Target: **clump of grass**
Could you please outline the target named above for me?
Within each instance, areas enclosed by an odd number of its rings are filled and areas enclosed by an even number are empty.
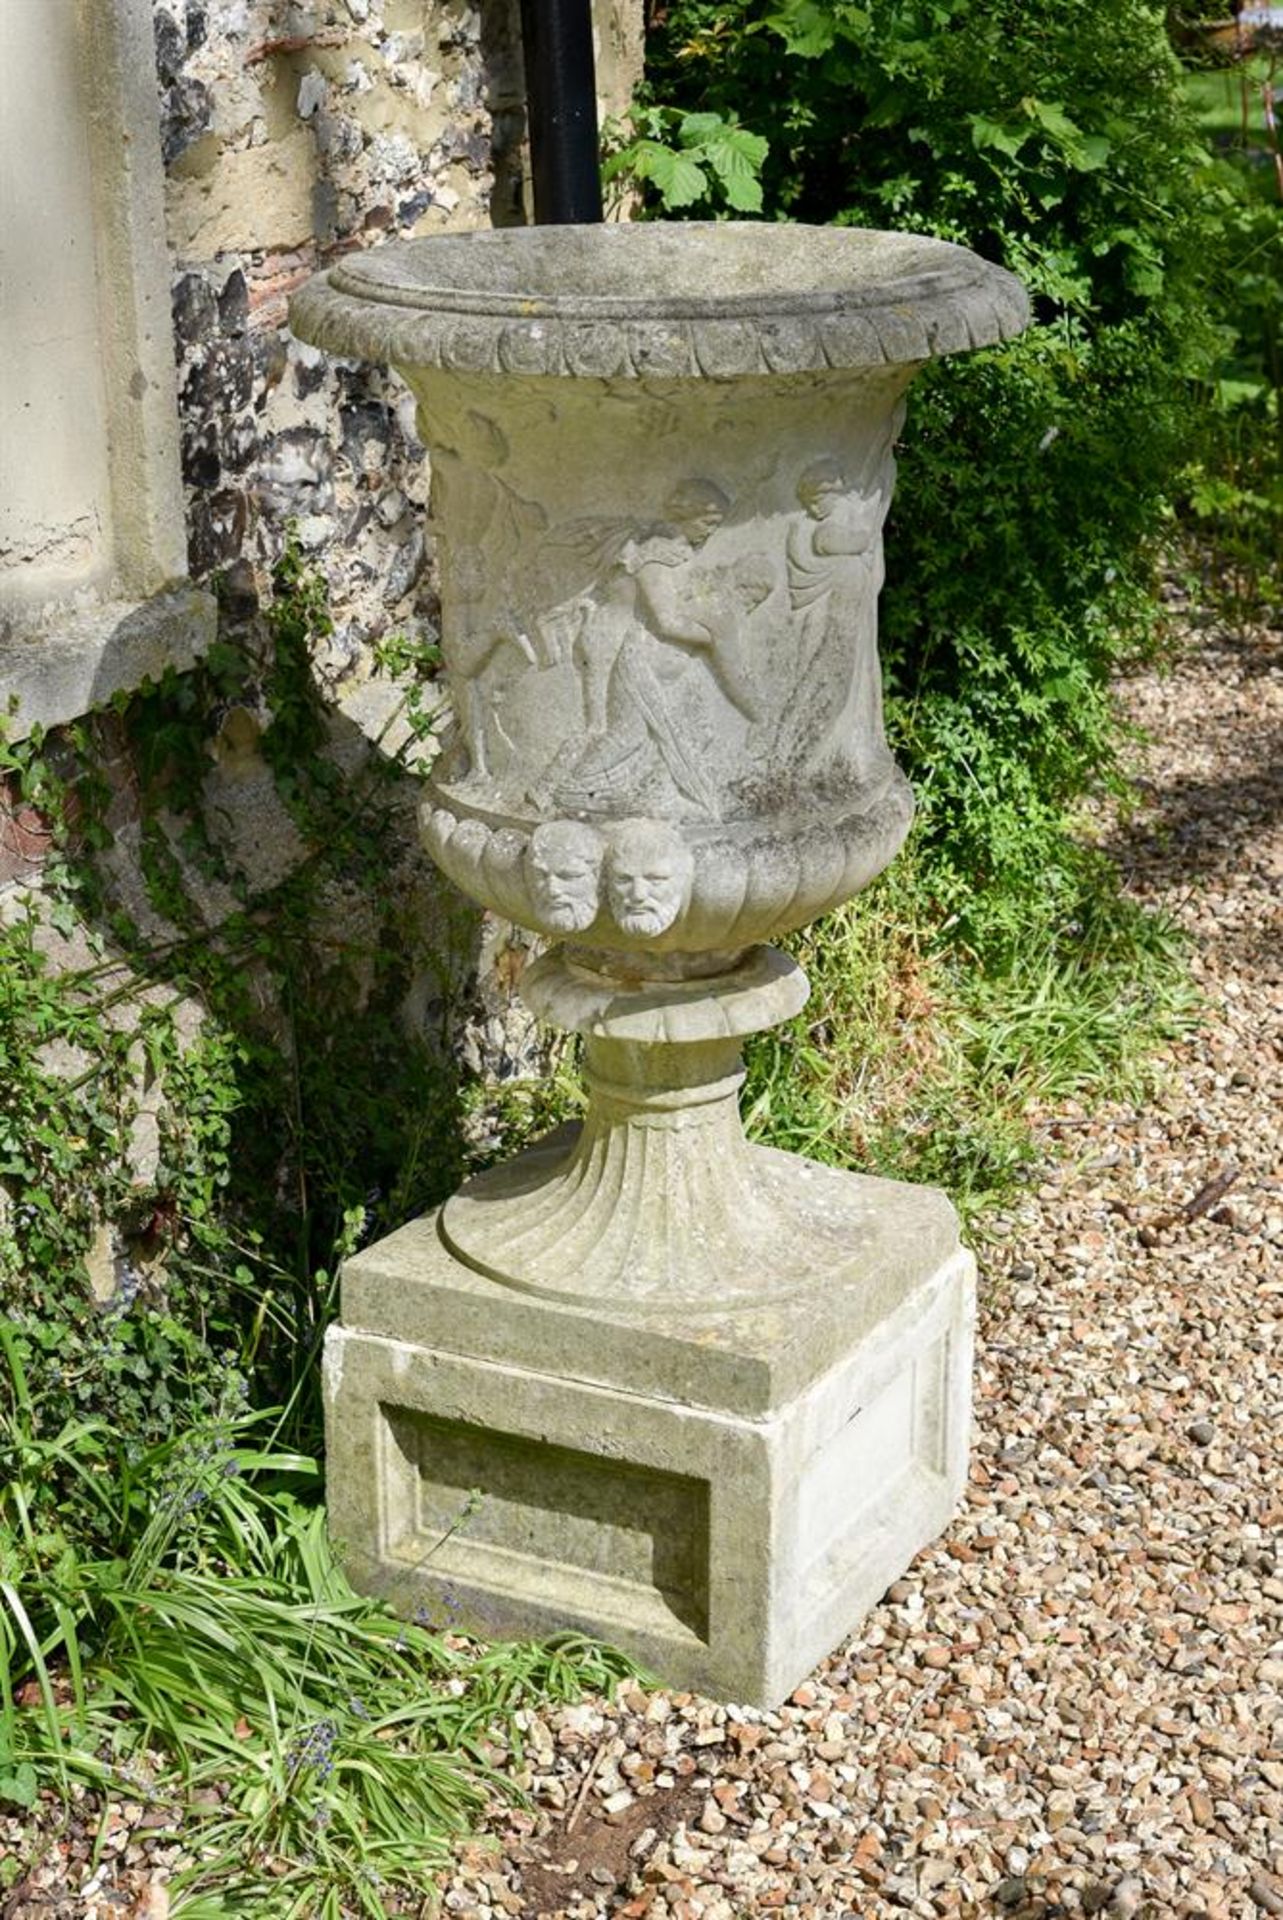
[[[383,1914],[388,1891],[423,1891],[493,1793],[514,1791],[490,1759],[496,1744],[520,1751],[519,1708],[610,1687],[631,1668],[620,1655],[577,1637],[477,1649],[423,1616],[407,1623],[350,1588],[325,1528],[316,1462],[275,1443],[269,1416],[235,1412],[130,1459],[121,1438],[101,1419],[80,1420],[42,1437],[15,1343],[0,1329],[4,1358],[0,1441],[0,1799],[31,1806],[43,1787],[68,1797],[74,1783],[169,1808],[193,1863],[172,1882],[175,1916],[255,1916],[276,1920]],[[111,1547],[87,1553],[48,1501],[51,1475],[80,1487]]]
[[[1174,929],[1124,900],[1101,876],[1084,898],[1082,919],[1017,946],[1001,967],[986,967],[938,935],[910,855],[880,882],[790,942],[812,983],[809,1007],[790,1025],[750,1046],[746,1121],[751,1135],[830,1163],[946,1187],[970,1228],[1024,1176],[1038,1149],[1031,1118],[1047,1101],[1136,1094],[1155,1073],[1155,1050],[1193,1021],[1196,1004]]]

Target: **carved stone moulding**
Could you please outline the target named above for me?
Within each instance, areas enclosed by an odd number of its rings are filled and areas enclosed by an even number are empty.
[[[715,378],[922,362],[938,354],[990,345],[1021,331],[1028,319],[1027,298],[1017,279],[959,247],[918,235],[845,228],[685,222],[460,234],[389,246],[350,258],[304,289],[291,305],[294,330],[337,353],[419,367],[595,378]]]
[[[425,844],[438,864],[464,891],[483,898],[507,918],[582,945],[624,945],[607,915],[627,912],[630,865],[638,856],[655,872],[673,868],[667,895],[649,899],[644,908],[651,934],[648,951],[730,952],[805,924],[866,886],[899,849],[912,817],[912,797],[904,780],[893,776],[876,806],[798,833],[764,827],[688,827],[671,855],[665,823],[632,820],[595,827],[579,821],[554,821],[523,831],[435,803],[422,816]],[[561,893],[552,897],[558,871],[546,877],[540,866],[559,860]],[[582,873],[583,893],[574,891]]]
[[[867,884],[897,852],[912,819],[912,798],[883,738],[876,631],[882,529],[894,482],[893,445],[909,380],[931,355],[1001,341],[1025,324],[1028,303],[1015,278],[964,250],[920,236],[737,223],[480,233],[384,247],[319,275],[292,303],[294,331],[322,346],[395,363],[414,390],[432,465],[432,518],[441,564],[443,652],[456,716],[424,802],[424,838],[443,868],[466,892],[518,923],[640,969],[677,954],[733,953],[809,920]]]

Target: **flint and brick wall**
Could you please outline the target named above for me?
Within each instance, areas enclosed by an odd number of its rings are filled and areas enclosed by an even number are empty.
[[[422,528],[428,478],[415,437],[413,405],[397,378],[377,369],[341,366],[290,337],[285,324],[287,296],[319,265],[382,238],[517,222],[525,217],[523,81],[516,0],[337,0],[310,6],[263,0],[157,0],[155,19],[169,239],[175,263],[174,312],[191,568],[196,578],[230,570],[241,588],[259,587],[289,525],[329,578],[336,632],[321,670],[335,685],[366,670],[372,640],[434,619],[431,553]],[[622,108],[640,66],[640,5],[611,0],[598,7],[598,59],[604,111]]]
[[[292,338],[286,324],[288,295],[321,265],[381,239],[521,222],[526,217],[525,114],[517,0],[315,0],[153,0],[154,73],[146,36],[147,0],[91,0],[92,8],[118,8],[134,63],[134,103],[156,101],[164,179],[164,247],[171,263],[183,504],[190,576],[200,586],[221,578],[232,618],[251,619],[289,528],[328,583],[335,632],[315,667],[333,703],[336,753],[350,758],[361,735],[377,732],[393,688],[368,684],[375,643],[389,631],[435,633],[434,559],[424,525],[429,476],[415,434],[413,401],[396,377],[379,368],[343,365]],[[459,1010],[458,1051],[468,1069],[511,1076],[538,1064],[533,1028],[511,997],[510,930],[486,923],[474,955],[475,1003]],[[290,825],[253,738],[229,773],[220,740],[211,740],[211,817],[225,820],[232,850],[265,886],[296,858]],[[0,774],[0,914],[24,912],[54,846],[51,822],[23,798],[17,778]],[[622,111],[641,71],[641,0],[595,0],[600,110]],[[121,893],[145,925],[151,913],[138,872],[138,800],[126,780],[114,786],[110,821]],[[165,653],[165,635],[151,638],[143,669],[86,677],[105,697],[173,659],[185,666],[213,628],[209,595],[186,596],[204,607],[205,634]],[[407,793],[405,890],[433,921],[442,882],[415,844],[412,791]],[[65,37],[76,0],[0,0],[0,29],[6,6],[50,5]],[[80,929],[55,964],[80,965],[89,951]],[[212,928],[227,908],[192,880]],[[53,653],[30,657],[37,676],[53,674]],[[130,126],[106,130],[128,149]],[[46,645],[38,630],[24,645]]]

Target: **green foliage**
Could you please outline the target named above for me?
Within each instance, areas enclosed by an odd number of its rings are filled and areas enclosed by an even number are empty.
[[[587,1687],[608,1691],[629,1665],[578,1637],[476,1650],[422,1617],[406,1624],[350,1589],[325,1533],[314,1462],[279,1445],[266,1417],[227,1407],[208,1422],[134,1453],[107,1419],[76,1420],[46,1438],[14,1339],[0,1326],[0,1700],[0,1802],[27,1808],[46,1785],[66,1793],[74,1782],[163,1808],[199,1863],[174,1879],[175,1912],[306,1920],[320,1914],[382,1916],[388,1894],[425,1895],[427,1879],[494,1791],[511,1791],[491,1757],[522,1738],[513,1716],[534,1699],[571,1699]],[[49,1514],[44,1489],[50,1471],[81,1490],[73,1513]],[[76,1521],[87,1506],[98,1512],[94,1548]]]
[[[768,149],[768,141],[715,112],[688,112],[656,105],[635,106],[625,120],[609,121],[603,129],[604,156],[602,179],[618,198],[638,181],[652,187],[666,213],[701,206],[738,213],[761,211],[763,199],[759,175]]]
[[[1186,87],[1217,156],[1206,188],[1223,235],[1210,291],[1218,325],[1219,353],[1204,382],[1200,429],[1179,474],[1180,503],[1205,567],[1206,584],[1234,617],[1247,618],[1278,604],[1283,592],[1283,427],[1283,170],[1277,130],[1267,120],[1263,99],[1277,85],[1278,55],[1257,55],[1218,70],[1192,73]]]
[[[1066,831],[1066,810],[1079,794],[1114,778],[1117,737],[1106,686],[1117,662],[1150,639],[1152,543],[1164,528],[1172,474],[1191,426],[1191,378],[1207,366],[1215,343],[1203,312],[1206,268],[1219,242],[1205,187],[1208,166],[1158,10],[1143,0],[1002,0],[833,0],[674,1],[648,45],[648,95],[674,112],[734,114],[770,138],[761,176],[768,217],[913,229],[963,243],[1017,271],[1034,297],[1036,326],[1007,347],[932,365],[914,387],[890,523],[882,647],[893,693],[889,724],[922,798],[921,874],[942,919],[989,964],[1010,965],[1021,944],[1077,917],[1078,896],[1096,883]]]
[[[0,926],[0,1306],[4,1335],[34,1380],[42,1420],[53,1428],[104,1407],[141,1448],[171,1431],[180,1410],[188,1417],[212,1406],[234,1347],[231,1314],[218,1288],[187,1266],[159,1275],[150,1257],[172,1220],[184,1219],[194,1234],[212,1227],[219,1194],[227,1182],[240,1050],[228,1034],[210,1025],[183,1047],[172,993],[139,998],[135,978],[76,924],[71,837],[100,851],[103,839],[87,825],[72,773],[75,748],[63,745],[60,771],[39,736],[21,747],[0,750],[24,793],[57,821],[64,890],[46,913],[11,913]],[[142,1092],[150,1103],[166,1103],[155,1178],[143,1186],[131,1179],[128,1145]],[[91,1254],[104,1272],[111,1298],[98,1302],[87,1284]],[[51,1507],[67,1492],[54,1462],[45,1491]]]
[[[111,1409],[136,1450],[157,1442],[181,1418],[207,1414],[229,1363],[253,1378],[255,1395],[292,1405],[300,1433],[315,1433],[317,1360],[342,1252],[445,1195],[461,1174],[458,1109],[446,1032],[450,1003],[467,965],[468,919],[444,897],[433,922],[413,878],[417,784],[406,769],[437,721],[429,692],[416,693],[396,752],[341,731],[324,709],[310,659],[329,629],[323,587],[287,550],[264,619],[225,631],[198,668],[147,689],[53,743],[40,736],[0,749],[0,769],[50,824],[56,851],[40,896],[0,924],[0,1305],[15,1331],[47,1427]],[[294,836],[294,859],[272,885],[254,879],[255,845],[226,832],[210,767],[229,740],[266,796],[268,833]],[[130,1165],[140,1102],[159,1131],[154,1167]],[[426,980],[434,1015],[411,1032],[403,1008],[413,978]],[[112,832],[122,792],[140,815],[132,850]]]
[[[225,627],[206,660],[61,737],[0,748],[0,769],[46,822],[56,850],[36,894],[11,896],[0,932],[0,1802],[19,1810],[79,1784],[165,1809],[200,1863],[172,1883],[175,1915],[376,1916],[396,1891],[415,1896],[501,1780],[490,1759],[522,1738],[514,1717],[527,1703],[609,1688],[628,1665],[608,1650],[568,1635],[541,1645],[468,1647],[441,1621],[404,1623],[348,1587],[319,1507],[317,1364],[342,1256],[457,1185],[462,1153],[446,1023],[468,966],[470,920],[415,863],[418,782],[408,771],[437,727],[432,648],[385,642],[383,670],[421,675],[373,748],[323,706],[311,665],[330,628],[323,587],[287,550],[263,619]],[[236,779],[258,794],[247,838],[217,812]],[[256,879],[258,818],[291,852],[269,884]],[[403,1004],[413,980],[436,997],[436,1016],[409,1028]],[[130,1141],[150,1113],[159,1135],[141,1170]]]
[[[443,659],[440,646],[434,641],[395,632],[386,635],[374,645],[374,654],[379,670],[400,682],[404,690],[404,717],[416,742],[427,742],[433,739],[440,725],[442,705],[439,673]]]
[[[1171,928],[1097,885],[1081,896],[1082,920],[1039,943],[1026,939],[1007,968],[983,971],[935,937],[932,897],[915,840],[891,870],[858,898],[789,941],[812,983],[808,1007],[789,1027],[757,1038],[750,1046],[746,1123],[755,1136],[824,1161],[944,1186],[972,1233],[985,1233],[986,1214],[1026,1177],[1036,1155],[1030,1113],[1066,1099],[1089,1098],[1106,1085],[1115,1097],[1134,1096],[1152,1083],[1155,1048],[1187,1028],[1198,1005],[1181,965],[1179,943]]]

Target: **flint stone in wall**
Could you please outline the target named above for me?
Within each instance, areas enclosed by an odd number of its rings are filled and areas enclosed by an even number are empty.
[[[247,407],[253,398],[254,370],[252,353],[243,338],[225,334],[190,362],[180,392],[180,407],[185,414],[206,418],[217,412],[234,411]]]
[[[384,584],[383,595],[386,604],[392,606],[409,594],[422,575],[425,559],[425,545],[423,533],[416,527],[400,549]]]
[[[182,470],[185,483],[191,488],[207,491],[217,487],[221,478],[222,468],[219,451],[219,436],[213,422],[205,421],[184,434],[182,440]]]
[[[217,298],[218,320],[220,328],[224,334],[233,336],[243,333],[248,323],[249,315],[248,285],[244,271],[238,267],[229,274]]]
[[[222,489],[214,493],[196,492],[189,506],[189,556],[193,575],[206,577],[227,567],[240,557],[245,544],[250,520],[248,498],[244,491],[237,489]]]
[[[176,342],[181,364],[187,356],[200,350],[217,330],[220,320],[218,299],[210,282],[203,272],[182,272],[175,281],[173,296],[173,318]]]

